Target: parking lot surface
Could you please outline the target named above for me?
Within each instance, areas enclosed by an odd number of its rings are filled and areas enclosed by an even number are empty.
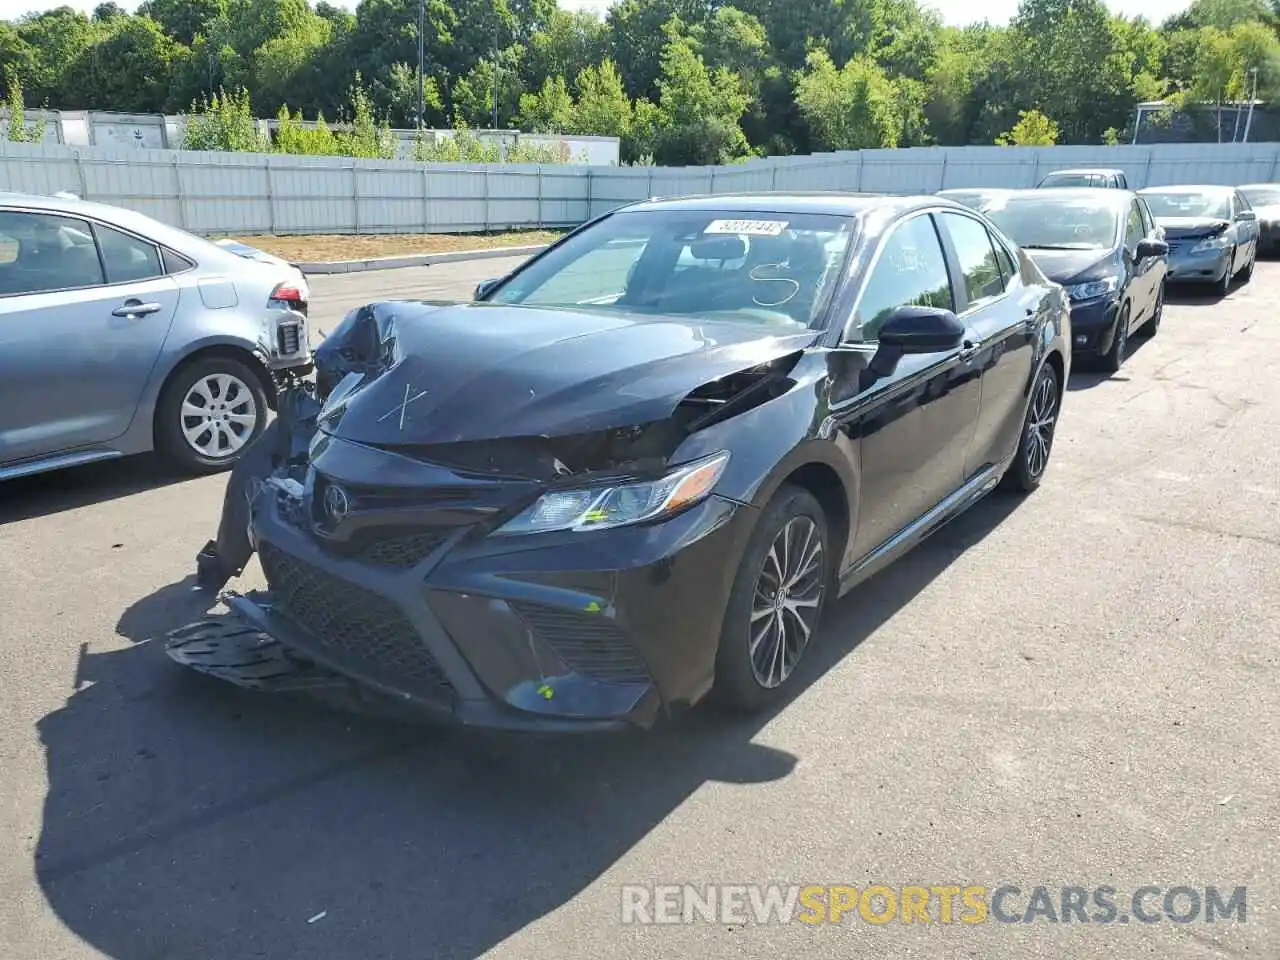
[[[1280,316],[1280,264],[1268,263],[1224,300],[1183,294],[1168,304],[1162,329],[1111,378],[1081,369],[1071,380],[1048,479],[1025,501],[995,495],[833,608],[798,695],[772,717],[730,720],[702,710],[650,734],[589,740],[536,740],[378,724],[208,681],[169,663],[155,637],[203,613],[189,591],[194,554],[215,531],[224,477],[173,482],[147,458],[0,485],[0,758],[0,952],[7,958],[285,958],[646,957],[1208,958],[1280,956]],[[1247,919],[1142,922],[870,923],[852,910],[841,924],[621,924],[623,884],[1018,885],[1004,912],[1021,915],[1033,888],[1114,886],[1123,896],[1142,885],[1247,888]],[[329,330],[348,307],[373,298],[461,296],[514,263],[491,261],[314,279],[314,318]]]

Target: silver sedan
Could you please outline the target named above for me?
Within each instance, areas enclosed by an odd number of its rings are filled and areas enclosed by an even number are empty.
[[[134,212],[71,198],[0,194],[0,463],[0,480],[157,449],[186,472],[210,472],[228,468],[263,430],[276,395],[276,380],[285,371],[305,371],[312,364],[307,325],[308,287],[299,269],[250,249],[218,245]]]

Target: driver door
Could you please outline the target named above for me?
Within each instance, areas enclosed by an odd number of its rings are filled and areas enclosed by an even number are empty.
[[[856,526],[848,560],[863,558],[902,532],[962,485],[965,460],[980,403],[979,374],[966,347],[936,353],[903,356],[891,373],[867,384],[865,388],[831,409],[830,415],[858,452],[861,485]],[[933,216],[923,212],[897,223],[880,241],[846,330],[846,339],[874,352],[879,325],[897,308],[911,304],[955,309],[956,302],[943,248]]]

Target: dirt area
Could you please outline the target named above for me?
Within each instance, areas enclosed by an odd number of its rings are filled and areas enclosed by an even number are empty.
[[[350,235],[238,236],[236,240],[294,262],[312,262],[369,258],[551,243],[561,235],[555,231],[521,231],[506,233],[482,234],[456,234]]]

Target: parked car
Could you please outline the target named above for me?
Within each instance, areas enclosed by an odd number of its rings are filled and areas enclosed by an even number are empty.
[[[984,204],[1015,191],[1001,188],[956,188],[939,191],[936,195],[962,204],[972,209],[980,209]]]
[[[1258,244],[1258,252],[1262,254],[1274,254],[1280,246],[1280,183],[1242,185],[1238,189],[1257,216],[1259,229]]]
[[[1169,280],[1178,282],[1213,283],[1219,294],[1226,296],[1235,277],[1247,282],[1252,275],[1257,256],[1259,233],[1257,215],[1237,188],[1221,186],[1180,186],[1148,187],[1140,192],[1164,233],[1169,245]]]
[[[753,195],[650,201],[617,210],[571,233],[506,277],[482,284],[471,304],[375,303],[353,310],[317,350],[317,395],[291,390],[262,445],[233,471],[218,538],[200,553],[201,583],[218,590],[258,551],[268,591],[230,599],[233,619],[177,630],[167,644],[173,659],[251,687],[296,683],[297,660],[470,724],[574,730],[653,722],[667,709],[699,701],[712,689],[727,705],[754,710],[787,695],[826,603],[905,552],[1000,483],[1029,492],[1045,477],[1070,361],[1067,297],[974,211],[938,198]]]
[[[1124,171],[1117,168],[1083,168],[1057,170],[1047,175],[1037,184],[1038,188],[1088,187],[1127,190],[1128,184]]]
[[[311,362],[307,322],[308,286],[299,270],[279,260],[250,258],[129,210],[72,199],[0,194],[0,380],[5,396],[0,408],[0,480],[158,449],[180,468],[198,473],[229,467],[266,425],[280,372],[306,370]]]
[[[1065,286],[1071,301],[1072,345],[1076,353],[1099,356],[1107,369],[1118,372],[1125,359],[1130,334],[1155,335],[1162,319],[1168,248],[1144,201],[1132,191],[1088,188],[1047,188],[1017,192],[983,207],[983,212],[1015,243],[1033,259],[1048,278]]]

